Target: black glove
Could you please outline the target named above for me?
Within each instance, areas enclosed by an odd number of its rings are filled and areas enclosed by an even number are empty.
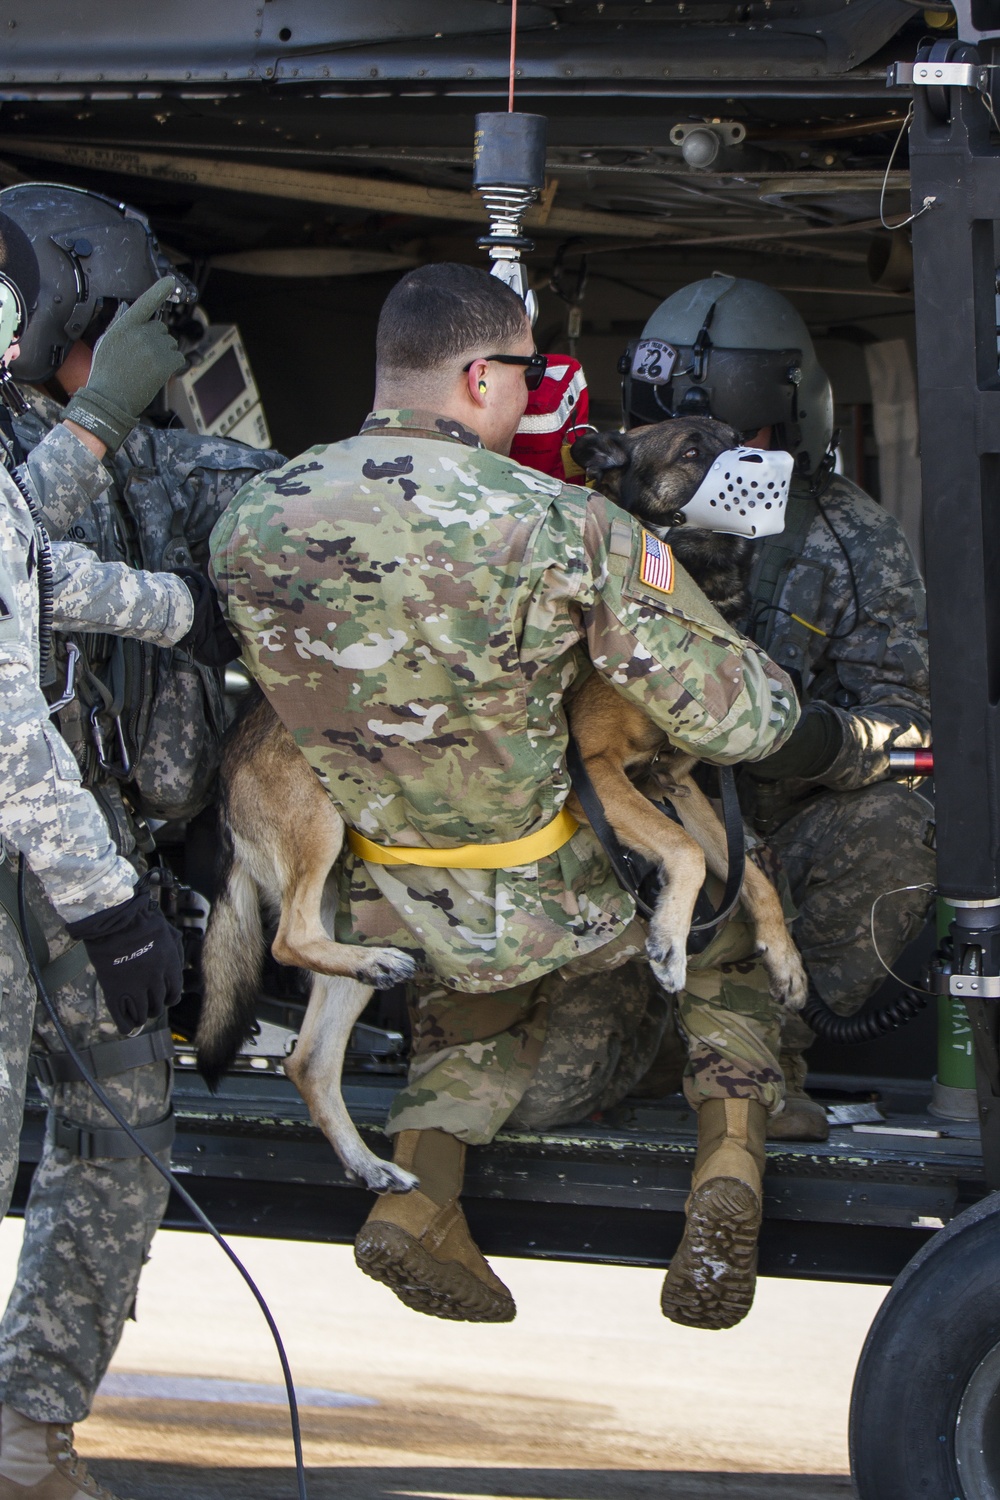
[[[194,619],[190,630],[177,644],[182,649],[188,650],[197,662],[206,666],[221,669],[241,655],[242,648],[230,631],[220,608],[214,587],[204,575],[190,570],[181,570],[178,574],[189,588],[194,602]]]
[[[82,941],[98,977],[108,1009],[120,1033],[127,1036],[139,1030],[149,1021],[162,1016],[165,1008],[180,1001],[182,991],[183,949],[181,933],[169,924],[151,894],[149,874],[139,881],[132,899],[66,926],[71,936]]]
[[[164,277],[127,307],[122,306],[95,347],[88,383],[73,395],[63,415],[88,430],[115,452],[130,434],[139,417],[169,378],[184,368],[185,361],[174,338],[157,315],[176,285],[173,277]]]
[[[751,775],[762,781],[779,781],[787,779],[817,780],[822,778],[832,767],[844,744],[844,728],[836,712],[823,702],[815,702],[806,708],[788,741],[773,754],[757,762],[748,763],[747,769]]]

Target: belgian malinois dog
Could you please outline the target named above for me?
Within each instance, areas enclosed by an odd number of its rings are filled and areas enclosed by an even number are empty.
[[[213,1086],[252,1032],[264,950],[261,905],[280,915],[272,952],[277,961],[311,970],[314,977],[303,1028],[285,1067],[346,1169],[375,1191],[406,1191],[416,1184],[412,1174],[372,1154],[363,1143],[343,1104],[340,1087],[343,1059],[350,1032],[374,991],[411,977],[415,961],[397,950],[338,944],[331,937],[337,892],[328,877],[341,851],[346,825],[267,699],[257,698],[229,733],[221,768],[224,865],[203,948],[205,999],[197,1040],[200,1071]],[[596,672],[567,706],[570,725],[609,821],[623,842],[659,864],[663,883],[650,928],[648,948],[655,971],[667,990],[681,990],[686,976],[686,944],[695,902],[708,869],[726,874],[725,832],[710,802],[689,776],[696,759],[667,749],[667,737]],[[626,434],[592,434],[578,441],[573,454],[601,490],[669,539],[677,555],[725,615],[742,614],[751,547],[744,539],[675,526],[680,507],[691,497],[716,457],[739,442],[733,430],[711,419],[671,420]],[[750,861],[741,899],[756,927],[757,949],[771,976],[772,993],[792,1009],[804,1003],[807,979],[786,927],[777,892]],[[684,828],[654,809],[635,782],[649,780],[656,761],[656,793],[673,801]],[[574,796],[568,804],[579,821],[587,821]]]
[[[677,993],[685,984],[687,936],[706,870],[724,879],[728,868],[724,831],[711,803],[690,776],[697,758],[671,749],[665,733],[599,674],[592,673],[568,708],[568,718],[585,766],[610,823],[621,841],[659,866],[661,885],[646,944],[652,967],[666,990]],[[755,544],[744,537],[686,526],[681,510],[720,453],[740,445],[739,433],[713,418],[675,418],[626,433],[590,433],[576,441],[571,454],[597,488],[667,540],[677,557],[725,619],[736,625],[749,614],[748,577]],[[757,952],[769,973],[772,995],[794,1011],[805,1003],[808,979],[785,923],[778,893],[752,860],[747,861],[740,901],[755,927]],[[651,805],[650,796],[667,796],[681,820],[682,828]],[[567,803],[577,821],[588,821],[574,792]]]

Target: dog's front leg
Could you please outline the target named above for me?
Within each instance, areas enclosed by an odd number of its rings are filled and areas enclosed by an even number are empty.
[[[330,1141],[348,1174],[361,1179],[373,1192],[407,1192],[417,1184],[416,1176],[375,1155],[366,1147],[348,1113],[341,1091],[343,1061],[351,1031],[371,996],[372,988],[349,978],[316,974],[301,1032],[294,1050],[284,1066],[306,1103],[312,1119]]]
[[[659,864],[662,884],[654,913],[650,920],[647,947],[653,971],[664,988],[673,994],[682,990],[686,981],[687,941],[697,897],[705,877],[705,856],[695,840],[681,827],[655,808],[625,774],[615,758],[595,755],[587,760],[587,769],[611,825],[624,844]],[[575,797],[570,806],[578,817],[584,817]]]
[[[799,1011],[805,1003],[808,981],[802,961],[786,924],[779,895],[772,884],[754,862],[747,858],[741,901],[755,928],[756,950],[769,974],[771,995],[792,1010]],[[704,850],[709,870],[720,879],[726,879],[728,858],[724,829],[711,803],[693,780],[683,776],[679,780],[686,794],[675,803],[679,816]]]

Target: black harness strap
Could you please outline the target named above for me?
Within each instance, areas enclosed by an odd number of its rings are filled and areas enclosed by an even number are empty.
[[[639,913],[649,920],[655,908],[650,899],[650,875],[657,873],[652,862],[622,845],[609,822],[575,740],[570,736],[567,749],[567,762],[574,790],[586,817],[606,856],[619,883],[634,899]],[[719,767],[720,792],[727,847],[727,878],[718,909],[713,909],[703,888],[696,907],[688,945],[689,952],[702,952],[710,935],[729,917],[739,901],[745,873],[745,838],[734,773],[731,767]],[[651,802],[652,806],[677,822],[682,821],[668,803]]]
[[[121,1160],[138,1158],[144,1155],[143,1148],[122,1129],[83,1127],[62,1118],[50,1116],[53,1144],[85,1160],[106,1158]],[[172,1110],[160,1120],[145,1126],[133,1126],[132,1131],[149,1151],[157,1152],[169,1149],[175,1137],[176,1123]]]
[[[172,1034],[165,1020],[156,1029],[131,1037],[116,1039],[87,1048],[79,1048],[80,1057],[92,1075],[99,1079],[112,1077],[155,1062],[170,1060],[174,1054]],[[62,1051],[29,1054],[28,1074],[48,1086],[83,1080],[84,1076],[74,1059]]]

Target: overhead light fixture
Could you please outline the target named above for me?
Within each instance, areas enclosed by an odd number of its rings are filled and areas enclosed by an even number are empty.
[[[534,249],[534,242],[523,234],[523,217],[544,186],[547,123],[544,116],[516,112],[476,114],[474,152],[474,187],[482,198],[490,220],[490,231],[477,244],[487,250],[492,262],[491,273],[509,285],[523,300],[532,322],[538,313],[534,293],[528,289],[527,272],[521,261],[522,252]]]
[[[707,170],[715,164],[723,148],[741,145],[746,137],[746,127],[739,121],[704,121],[703,122],[679,123],[673,126],[670,132],[670,140],[673,145],[679,146],[685,163],[693,170]]]

